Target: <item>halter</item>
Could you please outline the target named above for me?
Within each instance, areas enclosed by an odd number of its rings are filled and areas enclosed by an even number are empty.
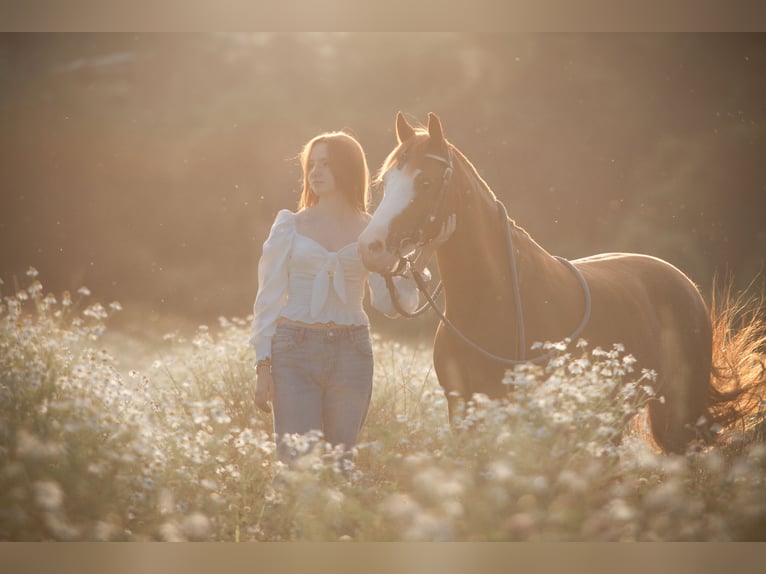
[[[423,157],[435,160],[445,165],[438,191],[439,199],[435,202],[431,211],[424,220],[432,227],[437,229],[436,233],[421,226],[417,228],[414,234],[415,244],[415,249],[422,246],[430,239],[438,233],[438,222],[444,219],[444,214],[446,202],[446,193],[443,192],[449,184],[454,171],[452,160],[452,150],[448,148],[446,158],[436,154],[430,153],[424,154]],[[401,257],[393,274],[400,275],[404,272],[403,261],[404,257]],[[405,152],[397,159],[397,166],[406,163],[408,154]],[[404,242],[411,238],[405,237],[400,242],[400,249]]]
[[[444,219],[444,214],[446,202],[446,195],[445,190],[449,184],[453,173],[452,152],[448,147],[447,159],[438,155],[429,153],[424,155],[425,158],[429,158],[441,162],[446,166],[443,172],[440,186],[438,190],[439,199],[435,204],[433,209],[426,219],[431,224],[438,229],[438,222]],[[428,234],[421,226],[418,230],[418,245],[422,245],[428,240]]]
[[[428,299],[435,300],[441,292],[443,285],[441,279],[431,295],[426,297],[428,301],[411,313],[401,307],[396,289],[393,283],[393,276],[405,276],[409,271],[416,272],[411,257],[400,256],[394,269],[391,273],[383,274],[387,288],[391,296],[392,302],[396,310],[403,316],[409,318],[417,317],[426,311],[429,306]],[[446,193],[442,193],[449,184],[453,173],[452,152],[448,147],[447,158],[431,153],[422,156],[441,162],[446,166],[443,172],[438,193],[440,197],[426,219],[431,224],[435,224],[443,215],[446,198]],[[428,241],[430,233],[422,227],[417,227],[415,249],[424,245]],[[417,287],[427,296],[427,291],[422,276],[420,276],[421,284]],[[396,163],[401,164],[406,163],[407,154],[403,153]],[[407,239],[407,237],[400,242],[400,246]]]
[[[401,257],[393,273],[384,275],[385,281],[395,308],[404,317],[414,317],[421,314],[430,306],[446,326],[466,344],[484,356],[499,363],[512,366],[531,363],[536,364],[546,362],[558,352],[554,350],[531,359],[526,359],[526,336],[522,302],[511,229],[507,211],[502,202],[496,200],[499,216],[503,223],[510,262],[510,268],[514,291],[514,298],[517,316],[518,330],[517,352],[520,359],[511,359],[499,356],[489,352],[463,334],[446,316],[438,307],[434,300],[443,286],[441,280],[433,294],[429,295],[423,276],[414,267],[410,258]],[[392,278],[394,274],[402,275],[410,271],[417,286],[426,299],[426,303],[411,314],[401,307]],[[580,323],[573,333],[564,340],[568,343],[580,336],[589,321],[591,312],[591,296],[589,286],[581,271],[569,261],[559,256],[553,256],[559,261],[566,265],[577,277],[583,291],[585,302],[583,316]],[[451,149],[448,159],[431,154],[424,155],[447,164],[442,180],[441,192],[448,183],[452,174]],[[435,212],[443,206],[444,201],[443,197],[428,219],[433,218],[432,222],[436,220]],[[422,245],[424,231],[420,228],[418,245]]]

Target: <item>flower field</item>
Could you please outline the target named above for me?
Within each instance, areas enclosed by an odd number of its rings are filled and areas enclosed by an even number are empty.
[[[520,368],[505,375],[510,397],[502,402],[476,397],[453,427],[448,424],[446,402],[432,369],[430,350],[374,339],[376,365],[373,401],[353,462],[346,461],[313,437],[295,437],[296,445],[304,454],[294,469],[282,468],[275,461],[270,418],[253,407],[253,355],[248,343],[248,318],[220,319],[217,325],[199,328],[190,338],[168,333],[160,346],[134,341],[143,359],[134,365],[110,340],[107,324],[120,305],[97,303],[85,287],[74,294],[47,295],[32,268],[26,286],[9,295],[5,284],[0,303],[0,540],[176,541],[335,540],[370,541],[697,541],[766,540],[766,448],[763,419],[751,420],[743,431],[720,437],[717,447],[692,449],[684,456],[660,454],[643,436],[642,408],[648,401],[663,400],[652,391],[652,373],[634,371],[632,358],[620,347],[592,349],[584,342],[561,352],[545,367]]]

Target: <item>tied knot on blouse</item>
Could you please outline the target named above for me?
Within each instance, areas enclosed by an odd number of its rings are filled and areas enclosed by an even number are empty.
[[[317,318],[326,303],[331,285],[340,301],[347,304],[346,291],[346,282],[340,256],[338,252],[328,252],[325,261],[322,265],[314,278],[310,307],[310,313],[312,318]]]

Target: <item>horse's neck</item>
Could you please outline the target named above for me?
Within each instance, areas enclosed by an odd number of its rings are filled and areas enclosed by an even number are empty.
[[[511,276],[511,263],[505,226],[510,225],[511,242],[515,253],[518,276],[539,276],[547,274],[549,266],[555,266],[555,260],[521,228],[511,221],[506,224],[500,216],[496,204],[486,200],[476,201],[470,198],[458,215],[458,225],[453,237],[439,250],[438,259],[446,291],[453,285],[459,291],[470,285],[481,285],[483,295],[501,295],[507,291]]]
[[[542,308],[541,302],[546,302],[545,308],[553,310],[562,282],[567,282],[570,278],[562,265],[538,244],[521,228],[510,222],[512,243],[515,255],[517,278],[512,277],[510,256],[504,220],[500,217],[494,195],[487,189],[479,189],[474,186],[460,194],[457,227],[453,236],[437,253],[448,309],[454,314],[468,316],[476,315],[480,308],[489,305],[493,310],[506,316],[515,315],[514,282],[518,281],[519,288],[525,308],[535,309]]]

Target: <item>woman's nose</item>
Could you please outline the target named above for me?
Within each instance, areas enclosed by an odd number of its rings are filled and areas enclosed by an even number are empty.
[[[311,170],[313,172],[321,172],[328,167],[324,164],[318,163],[316,163],[312,165]]]

